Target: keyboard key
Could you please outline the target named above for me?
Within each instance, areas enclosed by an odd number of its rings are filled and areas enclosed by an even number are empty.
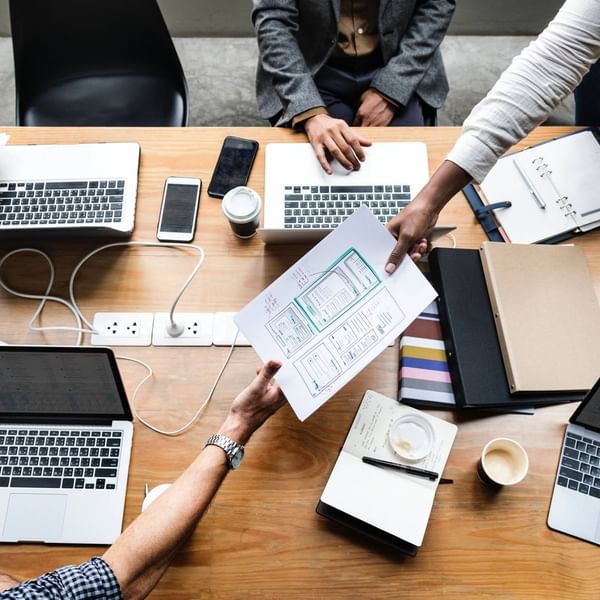
[[[558,478],[558,485],[563,487],[567,487],[568,479],[564,477],[560,476]]]
[[[113,478],[117,476],[117,469],[96,468],[98,469],[95,469],[95,477],[98,478]]]
[[[569,489],[577,491],[578,489],[578,484],[576,481],[570,480],[569,479],[568,486]]]
[[[578,491],[585,494],[588,494],[589,490],[589,486],[585,484],[581,483],[579,485]]]
[[[0,477],[0,487],[8,487],[10,479],[8,478],[10,477]]]
[[[74,486],[74,482],[76,481],[72,478],[66,478],[62,480],[62,488],[68,489],[72,489]]]
[[[61,478],[39,477],[11,477],[11,487],[15,487],[22,488],[26,487],[37,488],[60,488],[61,482]]]
[[[578,461],[573,459],[566,456],[564,456],[561,462],[561,464],[567,467],[578,470],[579,468],[579,463]]]
[[[583,478],[583,474],[579,472],[569,468],[562,466],[560,469],[559,473],[564,476],[568,478],[576,481],[581,482]]]
[[[598,498],[600,498],[600,487],[591,487],[589,491],[589,495]]]

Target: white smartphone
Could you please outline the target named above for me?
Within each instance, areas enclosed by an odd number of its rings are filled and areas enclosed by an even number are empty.
[[[194,238],[201,186],[201,180],[197,178],[168,177],[165,184],[157,232],[157,238],[161,241],[178,241],[189,242]]]

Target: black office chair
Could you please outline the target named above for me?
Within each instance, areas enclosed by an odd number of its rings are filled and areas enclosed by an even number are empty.
[[[188,118],[188,88],[180,62],[156,0],[10,0],[10,9],[15,68],[16,98],[16,124],[28,126],[186,126]]]

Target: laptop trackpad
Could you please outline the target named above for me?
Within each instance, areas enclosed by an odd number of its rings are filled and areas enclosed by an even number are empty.
[[[60,494],[25,494],[16,493],[10,495],[3,534],[5,539],[13,539],[25,541],[31,540],[50,541],[59,539],[62,533],[67,500],[67,496]]]

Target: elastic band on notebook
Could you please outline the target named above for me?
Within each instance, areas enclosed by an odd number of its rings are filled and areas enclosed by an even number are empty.
[[[512,203],[509,201],[501,201],[503,202],[498,202],[479,208],[475,209],[474,212],[477,218],[481,217],[483,215],[488,214],[497,209],[512,207]]]

